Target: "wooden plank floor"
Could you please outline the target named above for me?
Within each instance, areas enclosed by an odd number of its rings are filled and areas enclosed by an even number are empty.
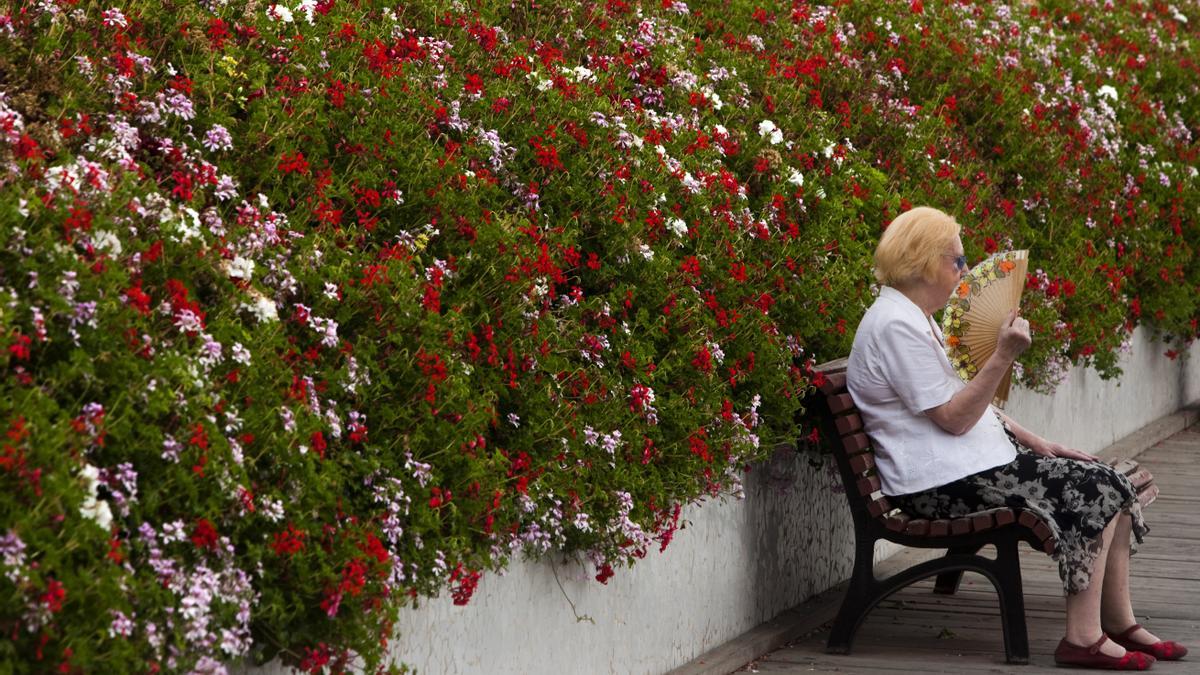
[[[851,655],[825,654],[826,626],[744,666],[738,672],[785,673],[835,672],[840,673],[1064,673],[1053,662],[1053,652],[1064,630],[1064,601],[1056,566],[1049,557],[1022,545],[1022,566],[1031,657],[1028,666],[1011,666],[1005,663],[998,605],[994,589],[984,577],[968,572],[955,596],[934,595],[932,578],[898,592],[874,610],[859,629]],[[1161,637],[1179,640],[1193,649],[1191,660],[1155,664],[1154,673],[1200,673],[1200,425],[1171,437],[1144,451],[1137,460],[1152,471],[1162,493],[1145,513],[1151,532],[1132,559],[1131,585],[1137,619]]]

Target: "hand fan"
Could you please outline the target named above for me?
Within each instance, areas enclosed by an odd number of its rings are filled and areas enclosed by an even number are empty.
[[[997,252],[968,271],[944,309],[942,325],[949,360],[964,381],[971,381],[996,349],[999,329],[1012,310],[1017,308],[1025,285],[1028,262],[1028,250]],[[1002,409],[1006,403],[1010,387],[1012,371],[1010,367],[998,387],[993,403]]]

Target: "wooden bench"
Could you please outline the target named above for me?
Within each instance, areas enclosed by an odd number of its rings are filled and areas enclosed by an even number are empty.
[[[1028,662],[1029,652],[1017,543],[1024,541],[1034,549],[1051,555],[1057,546],[1049,527],[1032,512],[1006,508],[993,509],[951,519],[930,520],[913,518],[893,507],[880,490],[871,441],[864,431],[862,419],[846,388],[845,358],[816,368],[825,377],[819,388],[822,394],[811,397],[808,409],[818,414],[838,465],[855,527],[855,558],[851,580],[827,641],[828,653],[849,653],[856,631],[868,613],[883,599],[913,582],[936,575],[935,593],[954,594],[964,571],[976,571],[990,580],[998,592],[1007,662],[1021,665]],[[948,549],[945,555],[911,567],[882,581],[874,575],[875,542],[881,539],[912,547]],[[1130,478],[1144,507],[1159,494],[1151,474],[1130,459],[1113,464],[1116,469]],[[979,555],[979,551],[990,543],[996,550],[995,560]]]

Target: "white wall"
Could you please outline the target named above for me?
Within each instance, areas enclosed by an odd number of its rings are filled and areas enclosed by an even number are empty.
[[[710,501],[684,510],[687,525],[663,554],[653,551],[634,568],[622,569],[603,587],[576,563],[562,560],[514,561],[505,576],[485,576],[469,606],[455,607],[447,596],[427,601],[420,608],[402,612],[392,654],[424,673],[664,673],[762,623],[849,576],[854,536],[844,496],[833,491],[838,481],[827,459],[785,452],[753,470],[747,478],[745,501]],[[1194,345],[1187,361],[1164,358],[1165,347],[1138,331],[1122,365],[1126,373],[1120,382],[1102,382],[1095,373],[1077,369],[1052,397],[1015,389],[1008,407],[1008,413],[1030,429],[1084,450],[1095,451],[1200,397],[1200,344]]]
[[[1200,398],[1200,343],[1194,344],[1188,356],[1172,360],[1166,357],[1167,346],[1153,341],[1146,330],[1140,327],[1134,331],[1131,353],[1124,354],[1120,362],[1124,375],[1116,381],[1105,381],[1092,369],[1074,369],[1052,395],[1043,395],[1025,390],[1014,391],[1005,412],[1024,426],[1046,437],[1088,452],[1095,452],[1130,434],[1146,424]]]

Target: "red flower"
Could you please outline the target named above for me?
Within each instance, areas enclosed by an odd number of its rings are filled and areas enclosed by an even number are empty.
[[[206,518],[199,518],[194,527],[190,539],[197,548],[215,550],[219,535],[211,523]]]
[[[699,370],[706,373],[712,372],[713,366],[713,360],[712,355],[707,346],[702,346],[696,353],[691,363]]]
[[[344,566],[342,574],[342,580],[339,586],[339,592],[348,592],[353,596],[358,596],[362,591],[365,586],[367,569],[366,565],[359,559],[357,558],[351,560]]]
[[[331,659],[331,649],[324,643],[320,643],[314,648],[305,647],[305,655],[299,665],[299,669],[308,673],[318,673],[322,672]]]
[[[368,533],[366,543],[359,548],[369,556],[376,559],[380,563],[386,563],[389,559],[390,555],[386,548],[379,539],[372,534]]]
[[[15,152],[18,158],[32,160],[40,159],[43,155],[42,151],[38,143],[32,138],[26,134],[22,134],[19,139],[16,145]]]
[[[313,432],[310,438],[313,450],[317,453],[320,458],[324,459],[327,445],[322,432],[319,430]]]
[[[110,560],[119,565],[124,561],[125,556],[121,548],[121,542],[119,538],[115,536],[110,538],[109,545],[109,550],[106,557]]]
[[[31,338],[19,333],[14,338],[13,343],[8,346],[8,350],[13,357],[19,360],[28,360],[30,356],[29,346],[31,343]]]
[[[289,523],[286,530],[275,534],[272,547],[276,554],[282,556],[286,555],[290,556],[303,550],[305,545],[304,540],[307,534],[302,530],[295,529],[293,525]]]
[[[360,422],[356,422],[349,425],[349,434],[350,440],[354,443],[365,443],[368,439],[368,429],[366,425]]]
[[[706,434],[702,428],[691,435],[688,440],[690,452],[699,457],[706,462],[712,462],[712,457],[709,448],[704,438]]]
[[[440,313],[441,309],[440,291],[431,284],[427,284],[423,294],[421,304],[424,309],[432,313]]]
[[[557,150],[554,145],[547,143],[543,143],[544,139],[540,136],[529,140],[530,145],[534,147],[536,159],[539,165],[551,170],[566,170],[559,159]]]
[[[450,502],[452,498],[452,494],[450,490],[444,490],[437,486],[431,487],[431,497],[429,501],[429,506],[432,508],[438,508]]]
[[[138,279],[133,286],[125,290],[124,297],[128,304],[144,316],[150,314],[150,305],[151,299],[142,289],[142,281]]]
[[[596,580],[601,583],[606,585],[608,580],[615,574],[610,564],[605,563],[600,570],[595,576]]]
[[[223,48],[225,40],[229,38],[230,34],[226,23],[223,19],[217,18],[212,18],[209,21],[206,33],[212,48],[218,50]]]
[[[468,604],[477,587],[481,575],[479,571],[470,570],[459,563],[450,575],[449,582],[457,585],[452,588],[451,593],[454,604],[461,606]]]
[[[691,276],[698,281],[701,274],[701,268],[700,263],[697,257],[689,255],[681,263],[679,267],[680,271]]]
[[[67,594],[65,587],[58,580],[52,579],[48,583],[47,590],[41,595],[40,600],[43,605],[52,613],[57,613],[61,610]]]
[[[302,152],[297,152],[290,156],[286,153],[282,153],[278,169],[282,174],[298,173],[302,175],[307,175],[309,171],[309,164],[306,160]]]

